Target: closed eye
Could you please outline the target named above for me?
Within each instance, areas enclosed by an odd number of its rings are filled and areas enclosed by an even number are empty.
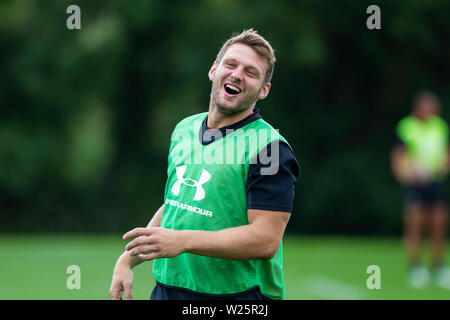
[[[249,71],[248,69],[247,74],[250,76],[254,78],[258,78],[259,76],[259,72],[253,69],[250,70]]]

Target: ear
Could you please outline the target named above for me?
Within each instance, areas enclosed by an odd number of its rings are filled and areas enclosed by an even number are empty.
[[[217,65],[215,61],[214,62],[210,69],[208,73],[208,76],[211,81],[213,81],[214,77],[215,70],[217,69]]]
[[[260,91],[258,98],[261,100],[266,98],[269,93],[271,87],[271,83],[268,83],[264,85]]]

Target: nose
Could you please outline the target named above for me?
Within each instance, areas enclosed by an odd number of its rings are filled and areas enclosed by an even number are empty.
[[[232,74],[231,75],[231,80],[234,82],[238,82],[242,81],[242,74],[243,70],[241,68],[237,68],[235,69],[234,69]]]

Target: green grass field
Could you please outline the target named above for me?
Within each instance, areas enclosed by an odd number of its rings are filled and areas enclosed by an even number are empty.
[[[284,267],[286,286],[286,299],[300,300],[307,299],[450,299],[450,293],[431,284],[427,289],[417,290],[409,288],[406,283],[405,260],[401,239],[367,238],[312,237],[302,237],[286,236],[284,242]],[[121,235],[39,235],[9,234],[0,236],[0,299],[109,299],[108,293],[113,267],[118,256],[123,252],[126,242],[121,239]],[[134,269],[134,286],[133,293],[135,299],[148,299],[154,282],[151,272],[152,263],[144,263]],[[369,265],[378,265],[381,270],[381,289],[368,290],[365,282],[370,275],[365,272]],[[69,275],[66,271],[69,265],[78,265],[81,270],[81,289],[68,290],[65,284]],[[429,255],[425,255],[427,263]]]

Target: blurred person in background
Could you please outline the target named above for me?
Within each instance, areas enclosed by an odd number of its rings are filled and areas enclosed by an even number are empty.
[[[449,170],[449,156],[448,139],[449,131],[447,123],[439,115],[441,111],[441,105],[437,96],[432,91],[424,90],[417,93],[414,99],[411,114],[403,118],[396,127],[397,140],[391,154],[391,165],[395,177],[404,189],[404,239],[406,247],[409,271],[408,276],[410,285],[416,288],[425,288],[433,279],[438,286],[450,290],[450,269],[444,265],[444,256],[448,219],[446,177]],[[420,250],[423,233],[429,232],[431,243],[431,273],[422,263]]]

